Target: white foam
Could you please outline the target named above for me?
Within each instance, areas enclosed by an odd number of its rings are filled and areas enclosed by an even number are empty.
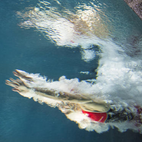
[[[95,57],[95,53],[94,51],[89,49],[92,44],[100,45],[102,40],[99,38],[103,38],[106,37],[109,33],[106,25],[104,25],[100,16],[94,8],[90,6],[84,5],[77,6],[76,11],[75,13],[71,11],[70,11],[64,7],[60,12],[56,6],[56,8],[45,1],[40,1],[36,7],[29,11],[25,13],[17,12],[18,14],[19,15],[25,19],[26,19],[22,24],[21,22],[21,27],[25,27],[27,28],[34,27],[41,32],[47,37],[51,39],[53,41],[59,46],[67,46],[72,48],[76,47],[80,45],[83,50],[82,51],[82,59],[87,62],[93,60]],[[60,6],[59,2],[57,2],[58,6]],[[85,10],[81,10],[82,7]]]
[[[37,74],[30,74],[25,73],[26,75],[31,77],[34,81],[29,83],[27,80],[23,80],[30,88],[39,87],[43,89],[45,88],[57,90],[55,91],[59,92],[68,92],[74,95],[79,94],[85,97],[90,98],[95,101],[97,100],[101,100],[107,103],[112,104],[119,108],[119,106],[125,107],[128,106],[134,110],[134,105],[142,106],[142,70],[141,50],[139,50],[139,56],[135,55],[132,49],[131,56],[128,53],[129,49],[126,45],[121,46],[115,43],[107,34],[109,35],[105,29],[101,34],[98,30],[95,34],[89,29],[93,27],[91,22],[92,16],[98,15],[97,16],[101,22],[101,19],[93,8],[89,6],[85,6],[86,10],[82,10],[80,9],[74,13],[70,11],[70,16],[77,17],[77,22],[73,19],[69,19],[65,16],[65,12],[62,13],[58,11],[50,10],[43,9],[40,5],[27,13],[29,14],[26,18],[24,14],[20,13],[24,18],[28,19],[20,25],[26,27],[34,27],[45,34],[45,36],[49,38],[55,42],[59,46],[67,46],[73,48],[77,47],[79,44],[81,47],[82,59],[85,61],[89,61],[95,59],[95,51],[92,49],[90,49],[90,45],[94,44],[99,46],[100,50],[101,50],[99,64],[97,71],[97,78],[95,78],[95,84],[89,83],[85,81],[78,82],[78,79],[66,79],[64,76],[59,79],[59,81],[51,82],[46,81],[46,78],[43,78]],[[87,117],[80,112],[75,111],[66,116],[70,119],[78,123],[80,128],[84,128],[88,130],[95,130],[100,133],[108,130],[109,126],[115,126],[122,132],[128,129],[138,130],[133,124],[128,122],[120,123],[101,124],[93,122]],[[29,98],[33,97],[35,100],[39,100],[48,104],[53,104],[53,107],[62,102],[53,101],[49,100],[45,97],[38,95],[33,95],[35,91],[32,92],[22,95]],[[97,29],[102,30],[107,28],[103,25]],[[85,30],[83,21],[85,21],[88,27]],[[82,28],[78,27],[78,22],[82,22]],[[141,47],[141,41],[137,44]],[[62,112],[67,111],[65,110],[61,109]],[[46,4],[44,0],[42,4]],[[105,35],[105,38],[100,36]],[[141,132],[142,127],[139,127]]]

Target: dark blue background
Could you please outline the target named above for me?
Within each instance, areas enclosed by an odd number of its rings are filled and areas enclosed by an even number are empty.
[[[118,142],[134,142],[132,141],[140,142],[142,139],[142,135],[129,131],[124,133],[120,133],[115,129],[110,129],[109,131],[102,134],[99,134],[95,132],[88,132],[84,130],[80,130],[77,125],[73,122],[69,120],[56,108],[51,108],[45,104],[42,105],[38,103],[28,99],[21,96],[17,93],[11,91],[11,87],[5,85],[5,80],[13,76],[12,72],[16,69],[21,69],[27,71],[27,72],[40,73],[52,79],[57,80],[60,76],[65,75],[69,78],[79,77],[81,79],[87,79],[95,76],[94,69],[96,69],[98,63],[97,58],[93,61],[89,63],[82,62],[80,53],[79,48],[72,49],[68,48],[58,48],[51,42],[43,37],[40,32],[36,32],[35,29],[22,29],[17,24],[21,22],[17,17],[15,12],[23,10],[27,7],[31,7],[35,6],[38,1],[36,0],[0,0],[0,86],[0,142],[67,142]],[[85,71],[88,70],[93,73],[87,76],[79,74],[80,71]],[[76,1],[71,1],[67,0],[68,4],[71,6]]]

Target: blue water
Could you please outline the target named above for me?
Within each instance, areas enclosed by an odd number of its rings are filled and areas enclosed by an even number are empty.
[[[17,93],[11,91],[11,87],[5,85],[5,80],[13,76],[12,72],[16,69],[21,69],[27,71],[27,72],[40,73],[52,79],[57,80],[59,76],[65,75],[69,78],[77,77],[81,79],[86,79],[90,78],[96,74],[92,71],[97,67],[98,62],[97,57],[93,62],[86,63],[82,60],[79,49],[62,48],[58,48],[50,41],[44,38],[40,33],[35,31],[35,29],[23,29],[18,26],[19,20],[16,15],[16,11],[22,10],[26,7],[30,7],[35,6],[38,0],[2,0],[0,2],[0,70],[0,114],[0,142],[67,142],[123,142],[140,142],[142,138],[142,135],[129,131],[124,133],[120,133],[115,129],[110,129],[109,131],[102,134],[98,134],[95,132],[88,132],[84,130],[80,130],[77,125],[69,120],[56,108],[51,108],[45,104],[42,105],[38,103],[28,99],[21,96]],[[88,76],[79,74],[82,70],[88,70],[93,73]],[[72,5],[71,1],[69,4]]]

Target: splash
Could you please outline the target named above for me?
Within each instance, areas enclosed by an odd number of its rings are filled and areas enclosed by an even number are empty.
[[[24,19],[24,23],[23,21],[19,26],[29,28],[33,27],[40,31],[46,37],[50,39],[54,42],[59,46],[71,47],[72,48],[79,46],[81,46],[82,59],[86,61],[90,61],[94,59],[95,55],[95,51],[91,49],[91,45],[95,42],[97,46],[101,44],[101,39],[104,39],[108,37],[109,33],[108,27],[107,26],[102,19],[99,13],[99,8],[98,10],[97,6],[95,10],[92,6],[88,6],[85,4],[80,5],[76,6],[73,10],[66,9],[68,8],[62,6],[60,2],[57,1],[56,6],[55,8],[52,4],[53,2],[50,3],[46,1],[39,1],[38,5],[37,6],[26,12],[17,12],[18,15]]]
[[[58,107],[67,117],[69,119],[78,123],[80,129],[81,128],[90,131],[94,130],[99,133],[106,131],[111,127],[117,127],[119,131],[123,132],[129,129],[142,133],[142,88],[141,90],[142,82],[142,62],[141,57],[142,54],[141,49],[142,41],[140,36],[134,35],[130,37],[129,44],[123,42],[119,43],[114,40],[110,34],[111,29],[106,19],[104,20],[102,12],[98,6],[91,2],[92,5],[80,4],[72,10],[63,6],[58,0],[54,7],[51,3],[44,1],[39,1],[37,6],[26,12],[17,12],[25,21],[21,23],[21,27],[31,28],[31,27],[35,28],[45,35],[48,38],[55,42],[58,46],[75,48],[76,47],[81,46],[82,59],[86,61],[94,60],[95,54],[95,50],[91,48],[91,45],[97,45],[101,52],[98,53],[100,58],[99,61],[99,65],[97,69],[97,78],[80,82],[77,78],[73,79],[68,79],[64,76],[60,77],[58,81],[50,81],[38,74],[30,74],[24,71],[16,70],[13,74],[20,78],[16,80],[12,79],[6,81],[6,84],[12,86],[14,91],[16,91],[24,97],[32,98],[40,103],[45,103],[52,107]]]

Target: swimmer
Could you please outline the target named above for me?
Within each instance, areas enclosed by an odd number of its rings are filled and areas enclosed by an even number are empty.
[[[142,117],[141,119],[142,112],[142,108],[139,106],[135,106],[135,108],[136,112],[135,112],[128,107],[124,107],[120,109],[117,109],[114,105],[104,102],[106,101],[100,100],[98,99],[97,101],[93,100],[89,97],[91,95],[85,95],[78,92],[76,88],[72,88],[72,90],[66,88],[67,86],[69,87],[70,82],[66,80],[62,77],[58,81],[52,82],[48,81],[47,82],[45,78],[43,78],[36,74],[29,74],[23,71],[19,70],[15,70],[14,75],[18,77],[20,79],[13,80],[15,79],[10,78],[10,80],[6,80],[6,84],[13,87],[13,91],[17,92],[21,95],[25,97],[32,98],[36,101],[42,103],[44,102],[50,106],[54,107],[58,107],[69,119],[83,125],[86,121],[91,123],[90,125],[93,123],[109,124],[127,122],[131,122],[140,127],[142,123]],[[76,117],[81,117],[79,118]],[[80,119],[78,120],[75,119]]]

